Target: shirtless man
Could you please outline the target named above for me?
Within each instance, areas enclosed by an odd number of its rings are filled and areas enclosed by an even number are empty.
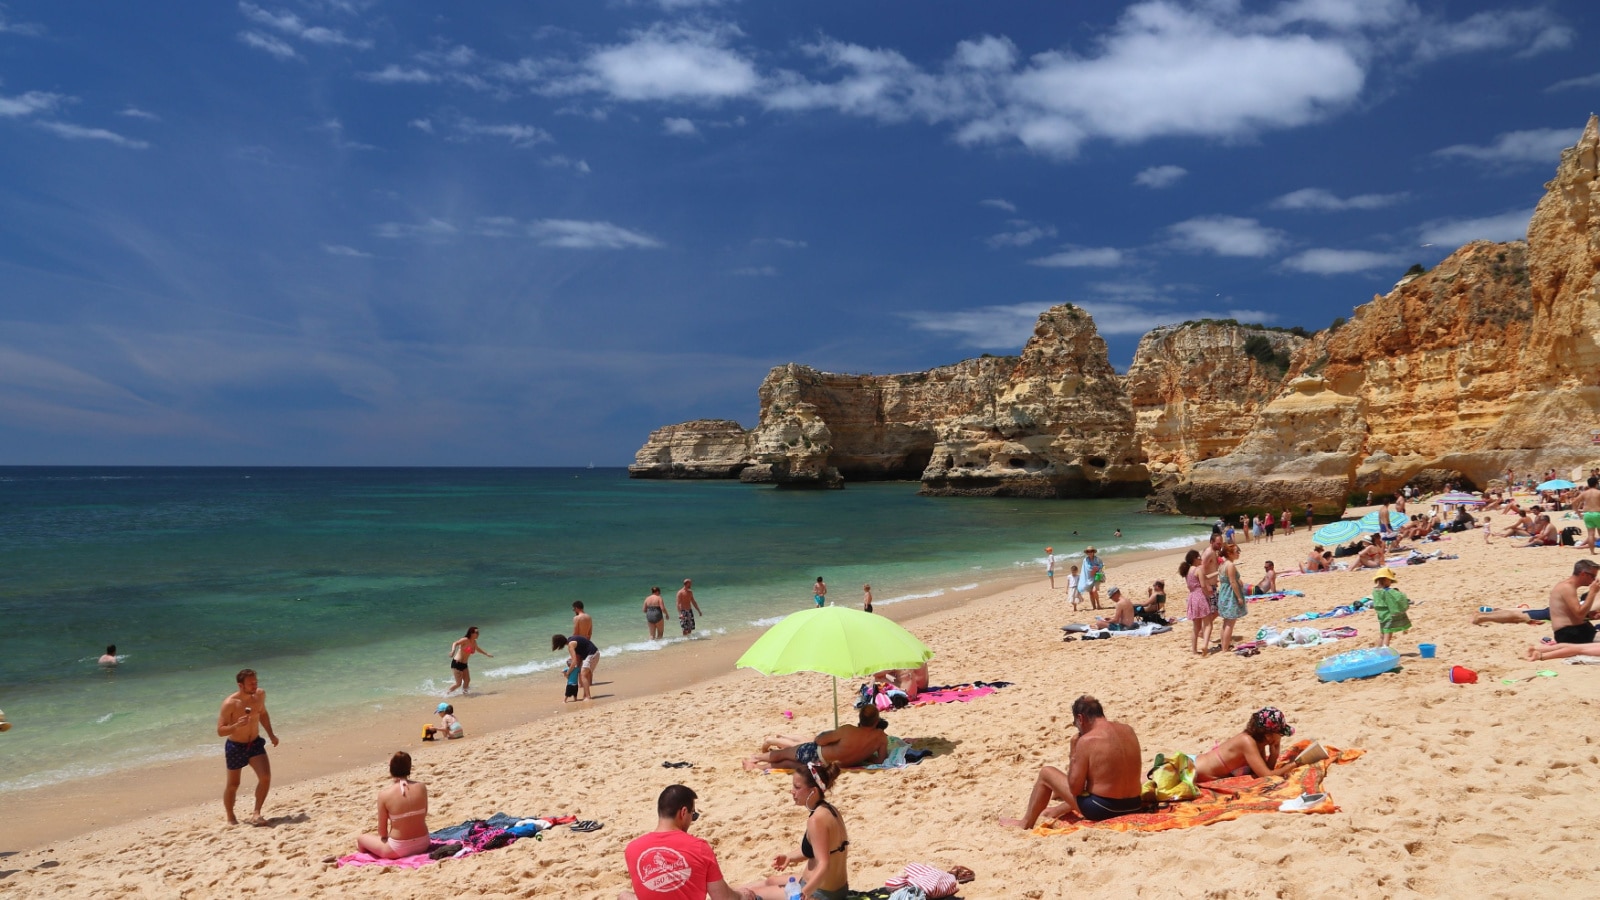
[[[1385,543],[1394,541],[1394,534],[1390,511],[1390,501],[1386,496],[1378,512],[1379,535]]]
[[[584,605],[582,601],[573,601],[572,608],[574,615],[571,634],[592,640],[593,624],[592,616],[584,612]],[[597,668],[599,655],[595,654],[589,666],[589,672],[591,680],[594,672]]]
[[[765,771],[773,768],[798,769],[809,763],[834,763],[842,767],[877,764],[886,760],[888,752],[888,736],[880,725],[881,720],[876,706],[868,702],[858,711],[858,725],[847,725],[818,734],[811,742],[796,736],[776,735],[762,742],[761,752],[742,763],[747,771]]]
[[[1591,555],[1595,555],[1597,538],[1600,538],[1600,477],[1590,476],[1587,480],[1587,486],[1578,496],[1573,505],[1574,511],[1581,514],[1586,532],[1586,543]]]
[[[274,732],[266,706],[265,692],[259,689],[257,674],[249,668],[238,671],[235,679],[240,688],[222,702],[217,725],[217,735],[225,738],[224,751],[227,774],[223,800],[228,824],[239,824],[234,812],[235,800],[243,769],[247,764],[257,775],[254,811],[245,821],[253,825],[265,825],[262,808],[270,787],[271,771],[264,740],[259,733],[264,729],[273,746],[278,746],[279,740]]]
[[[1080,731],[1069,743],[1069,769],[1065,773],[1053,766],[1043,766],[1032,790],[1024,816],[1020,819],[1001,818],[1000,825],[1032,829],[1041,815],[1056,819],[1071,815],[1084,819],[1099,821],[1139,811],[1142,807],[1143,759],[1137,737],[1129,725],[1106,720],[1099,700],[1084,694],[1072,706],[1073,723]],[[1053,796],[1062,801],[1054,807],[1046,808]]]
[[[818,576],[813,586],[813,594],[815,605],[819,608],[825,606],[827,591],[827,587],[822,576]]]
[[[1108,598],[1113,604],[1114,611],[1112,617],[1102,618],[1096,618],[1095,629],[1126,630],[1131,630],[1138,626],[1133,602],[1122,593],[1119,587],[1110,587],[1108,594]]]
[[[692,580],[686,578],[683,582],[683,586],[676,596],[676,606],[679,616],[682,635],[686,637],[694,632],[696,625],[695,614],[704,615],[694,597],[692,589]]]
[[[1220,579],[1220,555],[1222,548],[1222,537],[1214,532],[1207,547],[1202,551],[1201,560],[1201,577],[1202,587],[1208,599],[1212,601],[1214,610],[1218,586]]]
[[[1529,541],[1523,546],[1527,547],[1546,546],[1559,546],[1559,534],[1554,524],[1547,515],[1541,514],[1535,519],[1533,524],[1529,529]]]

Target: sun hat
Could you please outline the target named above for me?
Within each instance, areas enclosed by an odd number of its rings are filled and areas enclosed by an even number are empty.
[[[1096,548],[1092,546],[1086,546],[1084,553],[1091,553],[1096,552]]]
[[[1386,579],[1392,581],[1398,581],[1398,577],[1390,567],[1385,567],[1378,570],[1373,576],[1373,580]]]
[[[1113,586],[1109,588],[1107,597],[1121,593],[1121,587]]]

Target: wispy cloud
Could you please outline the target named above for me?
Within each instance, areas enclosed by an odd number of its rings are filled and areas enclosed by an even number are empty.
[[[554,138],[546,131],[533,125],[514,123],[490,124],[479,123],[471,119],[461,119],[454,124],[458,139],[463,140],[479,137],[504,138],[514,147],[529,148],[542,143],[552,142]]]
[[[771,245],[786,249],[806,249],[809,245],[808,241],[779,237],[781,238],[756,238],[751,240],[752,245]]]
[[[664,133],[670,136],[685,137],[699,137],[699,132],[694,122],[687,118],[669,117],[663,119],[662,124]]]
[[[131,105],[119,111],[117,115],[125,117],[153,121],[161,121],[161,117],[155,114]]]
[[[1388,207],[1405,200],[1409,195],[1405,192],[1386,194],[1365,194],[1342,198],[1323,188],[1305,188],[1288,193],[1274,199],[1269,205],[1272,209],[1299,211],[1327,211],[1370,210]]]
[[[323,250],[329,255],[353,258],[373,258],[373,254],[356,249],[345,245],[331,244],[325,243],[321,245]]]
[[[984,239],[989,247],[997,249],[1003,247],[1024,247],[1044,239],[1054,237],[1057,233],[1056,228],[1050,225],[1033,223],[1023,220],[1011,220],[1012,230],[992,235]]]
[[[369,49],[373,43],[367,39],[352,39],[339,30],[309,24],[294,13],[285,11],[273,12],[249,2],[240,2],[239,11],[251,22],[277,31],[308,43],[326,46],[345,46],[357,49]]]
[[[1008,350],[1014,352],[1022,347],[1033,330],[1039,315],[1047,308],[1049,304],[1018,304],[980,307],[974,309],[945,312],[913,312],[902,314],[915,329],[956,339],[959,346],[990,350]]]
[[[238,34],[238,39],[247,45],[265,52],[279,59],[292,59],[298,56],[294,48],[287,43],[275,37],[252,31],[245,31]]]
[[[1162,165],[1144,169],[1135,176],[1134,181],[1136,185],[1154,189],[1162,189],[1171,187],[1188,174],[1186,169],[1176,165]]]
[[[1186,306],[1164,309],[1148,305],[1100,300],[1086,300],[1078,304],[1088,312],[1094,320],[1098,331],[1103,335],[1142,335],[1155,327],[1199,319],[1231,319],[1254,323],[1268,323],[1276,320],[1276,314],[1262,310],[1244,309],[1216,310]]]
[[[767,266],[749,267],[738,268],[731,270],[731,274],[739,276],[752,277],[773,277],[779,275],[778,268],[768,265]]]
[[[1029,261],[1029,265],[1051,268],[1117,267],[1123,264],[1125,256],[1122,250],[1108,247],[1096,248],[1070,247],[1056,253]]]
[[[1211,253],[1219,256],[1242,257],[1262,257],[1273,253],[1284,244],[1286,237],[1281,231],[1263,226],[1256,219],[1223,215],[1193,218],[1170,226],[1168,230],[1173,245],[1186,251]]]
[[[459,233],[459,229],[448,221],[434,218],[422,223],[408,223],[388,222],[377,225],[373,231],[376,236],[389,239],[410,239],[439,240],[453,237]]]
[[[1364,272],[1375,269],[1400,267],[1405,264],[1402,257],[1396,254],[1359,250],[1346,250],[1323,248],[1316,248],[1303,251],[1284,259],[1282,265],[1289,270],[1308,274],[1325,275],[1337,275]]]
[[[1525,239],[1532,214],[1531,210],[1513,210],[1497,215],[1475,218],[1434,220],[1424,224],[1420,230],[1421,241],[1443,248],[1455,248],[1475,240],[1506,241]]]
[[[732,25],[701,25],[659,23],[645,30],[631,33],[627,42],[598,48],[582,62],[578,73],[546,82],[543,89],[553,93],[600,91],[624,101],[652,101],[667,100],[712,102],[751,95],[762,81],[752,60],[730,47],[730,42],[743,34]]]
[[[1483,11],[1457,22],[1429,21],[1417,30],[1416,57],[1425,62],[1447,57],[1496,50],[1515,50],[1519,56],[1530,56],[1568,47],[1576,34],[1548,9],[1500,9]]]
[[[390,64],[377,71],[358,73],[357,78],[381,84],[423,84],[434,83],[441,80],[439,76],[430,71],[420,68]]]
[[[1009,213],[1016,213],[1018,209],[1016,205],[1011,202],[1004,199],[996,198],[991,198],[980,201],[980,205],[986,206],[1002,210]]]
[[[42,24],[27,22],[18,22],[10,20],[3,9],[0,9],[0,34],[9,34],[27,37],[42,37],[46,32],[46,28]]]
[[[1554,166],[1559,160],[1561,151],[1575,144],[1581,133],[1581,129],[1556,128],[1552,129],[1533,129],[1501,133],[1488,145],[1457,144],[1436,150],[1434,156],[1464,159],[1494,167],[1511,167],[1535,165]]]
[[[540,160],[541,165],[554,168],[570,168],[582,175],[591,174],[591,169],[585,160],[572,158],[558,154]]]
[[[665,246],[662,242],[650,236],[604,221],[590,221],[551,219],[542,219],[529,224],[528,231],[541,245],[574,249],[651,249]]]
[[[57,136],[71,140],[86,140],[101,141],[132,149],[145,149],[150,146],[148,142],[129,138],[115,132],[103,128],[87,127],[59,121],[36,121],[36,126]]]
[[[342,150],[374,150],[379,149],[373,145],[349,139],[345,135],[345,130],[341,121],[335,118],[327,120],[312,130],[328,133],[334,148]]]
[[[1591,75],[1571,78],[1556,82],[1544,89],[1548,92],[1553,92],[1565,90],[1600,88],[1600,72]]]
[[[0,95],[0,118],[20,118],[43,112],[52,112],[70,99],[64,95],[39,91],[30,91],[19,95],[11,96]]]

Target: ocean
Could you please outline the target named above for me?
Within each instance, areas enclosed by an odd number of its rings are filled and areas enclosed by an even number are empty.
[[[571,601],[584,600],[604,653],[648,653],[683,639],[669,616],[666,641],[649,642],[640,607],[651,586],[660,585],[669,605],[683,578],[692,577],[703,614],[694,640],[763,627],[811,604],[811,583],[821,574],[835,603],[856,605],[867,581],[881,606],[949,595],[1040,568],[1046,544],[1064,555],[1092,542],[1105,553],[1181,546],[1204,534],[1206,522],[1141,514],[1142,500],[1033,501],[918,497],[915,483],[855,484],[840,492],[784,491],[735,483],[629,480],[622,469],[0,468],[0,706],[16,726],[0,738],[0,791],[25,789],[215,750],[214,718],[240,667],[260,671],[279,731],[352,711],[423,703],[449,686],[449,645],[474,624],[493,659],[473,658],[473,682],[556,676],[563,655],[549,651],[549,636],[569,628]],[[96,666],[105,645],[114,643],[123,662],[111,672]]]

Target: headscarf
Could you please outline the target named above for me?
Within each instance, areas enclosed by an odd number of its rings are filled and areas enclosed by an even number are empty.
[[[1252,714],[1249,724],[1249,731],[1258,734],[1270,734],[1275,733],[1285,737],[1291,736],[1295,733],[1294,728],[1287,723],[1284,714],[1275,707],[1265,707]]]

